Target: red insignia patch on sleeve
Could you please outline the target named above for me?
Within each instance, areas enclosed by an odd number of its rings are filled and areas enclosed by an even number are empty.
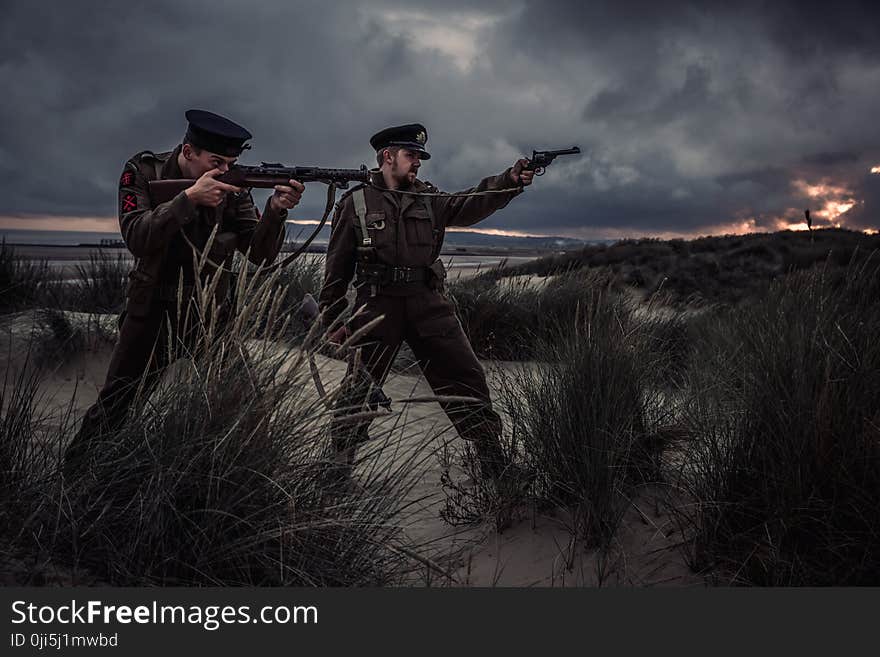
[[[135,194],[131,193],[126,193],[122,198],[121,204],[121,208],[122,212],[128,212],[137,209],[137,200]]]
[[[120,179],[120,186],[128,186],[132,184],[134,180],[134,173],[130,171],[124,171]]]

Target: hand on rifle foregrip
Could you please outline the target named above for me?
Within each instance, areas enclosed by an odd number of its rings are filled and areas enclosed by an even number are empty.
[[[288,185],[276,185],[271,200],[272,207],[277,211],[289,210],[295,207],[300,201],[305,188],[302,183],[291,178]]]

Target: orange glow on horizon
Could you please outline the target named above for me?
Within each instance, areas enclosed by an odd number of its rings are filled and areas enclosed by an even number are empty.
[[[817,184],[810,184],[804,180],[800,179],[792,181],[792,186],[811,199],[818,201],[820,205],[819,209],[811,210],[812,217],[817,218],[837,227],[841,225],[835,222],[836,219],[851,209],[860,202],[854,198],[852,190],[842,185],[832,184],[824,181]]]
[[[560,237],[587,240],[609,240],[649,238],[665,240],[674,239],[693,239],[705,236],[740,235],[757,232],[768,232],[784,230],[803,231],[808,229],[803,219],[803,211],[797,208],[788,208],[777,216],[759,216],[740,215],[732,221],[712,223],[690,230],[653,230],[645,228],[575,228],[567,227],[544,234],[494,228],[449,228],[447,232],[474,233],[498,236],[548,238]],[[0,230],[105,232],[118,233],[118,223],[115,217],[78,217],[72,216],[20,215],[16,216],[0,216]],[[812,216],[823,221],[814,223],[813,228],[841,227],[844,222],[831,220],[824,210],[811,211]],[[859,202],[852,199],[843,201],[829,201],[825,207],[831,207],[834,219]],[[286,222],[293,225],[312,226],[319,224],[317,220],[297,219]],[[867,235],[879,234],[878,228],[859,229]]]
[[[872,167],[871,172],[873,174],[880,174],[880,165]]]
[[[550,235],[546,234],[530,233],[522,231],[491,228],[457,228],[447,228],[447,232],[468,232],[486,234],[496,236],[521,237],[531,237],[542,238],[557,237],[560,235]],[[287,223],[296,225],[313,226],[319,224],[318,220],[297,219],[295,220],[287,220]]]
[[[19,215],[15,216],[0,216],[0,230],[64,231],[93,232],[119,232],[118,220],[114,217],[92,217],[37,215]]]
[[[496,236],[521,237],[533,237],[540,238],[557,237],[560,235],[553,235],[530,233],[520,231],[489,228],[482,229],[478,228],[457,228],[448,228],[446,232],[481,233]]]

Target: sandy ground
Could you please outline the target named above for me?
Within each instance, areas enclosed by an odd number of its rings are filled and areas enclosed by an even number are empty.
[[[433,574],[431,585],[476,586],[574,586],[620,585],[635,586],[672,585],[702,585],[702,580],[688,569],[675,545],[680,541],[670,518],[659,511],[650,492],[632,501],[611,550],[603,555],[571,541],[564,513],[548,514],[524,507],[517,509],[515,523],[500,534],[495,530],[494,517],[466,527],[452,527],[439,516],[446,499],[440,483],[441,467],[439,457],[426,458],[422,472],[410,494],[415,509],[407,519],[406,531],[453,580]],[[428,436],[438,452],[445,442],[458,447],[462,443],[438,405],[434,402],[406,404],[400,401],[415,396],[430,396],[431,391],[424,379],[411,373],[392,373],[384,389],[394,401],[395,412],[375,422],[370,432],[405,448],[423,444]],[[68,405],[73,396],[77,418],[94,401],[105,376],[112,346],[105,343],[95,350],[75,356],[55,370],[44,382],[40,403],[58,411]],[[22,318],[16,325],[3,327],[2,344],[5,354],[20,347],[30,323]],[[324,383],[330,388],[344,375],[345,363],[317,356]],[[497,391],[500,372],[510,364],[486,362],[491,387]],[[369,463],[369,457],[359,467],[383,467],[383,463]],[[424,585],[425,577],[413,580],[413,585]]]

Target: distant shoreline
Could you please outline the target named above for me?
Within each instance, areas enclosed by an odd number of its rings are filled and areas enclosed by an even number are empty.
[[[128,262],[133,262],[133,258],[128,250],[123,246],[108,247],[99,245],[23,244],[6,243],[14,249],[17,257],[31,261],[45,261],[60,280],[72,280],[76,278],[80,267],[88,265],[90,256],[96,252],[114,259],[121,258]],[[466,278],[498,266],[503,262],[510,266],[518,265],[553,253],[539,250],[532,251],[483,248],[462,250],[456,246],[454,250],[441,252],[440,257],[450,272],[451,278]],[[305,256],[323,259],[326,252],[321,246],[306,251]]]
[[[94,243],[82,243],[74,245],[66,244],[51,244],[19,243],[6,241],[6,244],[14,248],[20,256],[32,259],[40,259],[42,250],[50,250],[53,260],[80,260],[87,254],[81,253],[86,250],[91,251],[97,250],[114,255],[120,252],[123,256],[129,253],[124,245],[111,246]],[[441,257],[475,256],[490,257],[536,258],[542,256],[565,252],[565,249],[534,249],[480,246],[469,247],[463,246],[454,246],[441,250]],[[316,254],[326,254],[326,245],[311,245],[306,252]],[[296,243],[286,243],[283,251],[288,252],[298,247]]]
[[[591,240],[587,241],[561,237],[549,237],[545,238],[501,236],[478,232],[459,232],[453,231],[446,234],[442,256],[447,257],[460,255],[498,257],[537,257],[578,250],[591,243],[609,243],[614,240]],[[126,250],[121,234],[117,232],[77,231],[52,231],[9,229],[0,229],[0,239],[15,247],[17,251],[30,253],[37,252],[54,258],[59,251],[58,246],[70,249],[85,249],[100,250],[112,253],[117,249]],[[302,230],[293,230],[288,226],[285,242],[287,250],[301,244],[309,232]],[[307,250],[312,253],[325,253],[329,237],[329,228],[325,227]]]

